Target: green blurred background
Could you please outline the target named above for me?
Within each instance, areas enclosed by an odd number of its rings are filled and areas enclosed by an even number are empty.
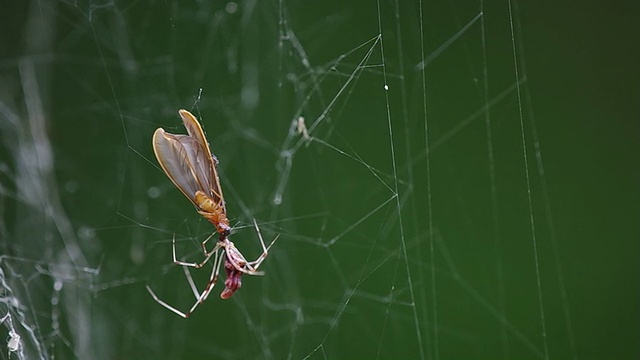
[[[28,1],[3,4],[0,38],[0,182],[1,186],[0,271],[0,358],[125,359],[171,358],[344,359],[360,358],[493,359],[636,359],[640,357],[639,268],[640,212],[638,7],[631,3],[582,2],[578,4],[497,2],[317,1],[226,1],[117,1]],[[251,222],[256,218],[266,240],[281,235],[263,266],[266,276],[243,279],[243,288],[230,300],[219,299],[220,285],[187,321],[154,303],[144,287],[147,283],[166,301],[185,311],[194,301],[181,269],[171,264],[171,240],[175,235],[181,259],[200,261],[199,245],[213,230],[159,169],[151,148],[151,135],[158,126],[174,133],[184,133],[177,112],[184,107],[200,118],[217,159],[236,246],[250,259],[261,253]],[[201,290],[211,268],[191,271]],[[307,140],[294,128],[301,115],[311,136]]]

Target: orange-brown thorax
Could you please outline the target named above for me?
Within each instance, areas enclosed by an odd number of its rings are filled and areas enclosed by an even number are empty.
[[[226,211],[221,199],[220,203],[213,200],[202,191],[197,191],[195,195],[195,202],[200,209],[198,212],[215,226],[219,234],[227,234],[231,229],[225,211]]]

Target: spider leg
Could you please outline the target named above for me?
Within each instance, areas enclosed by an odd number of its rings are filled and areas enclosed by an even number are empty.
[[[182,268],[188,283],[196,299],[198,299],[201,295],[198,290],[189,271],[187,266],[183,266]]]
[[[210,259],[221,247],[218,242],[215,247],[209,252],[205,252],[205,259],[200,263],[190,262],[186,262],[178,260],[176,256],[176,249],[175,236],[174,234],[173,243],[173,260],[174,264],[182,266],[186,266],[190,267],[199,268],[203,267]],[[205,244],[209,239],[212,235],[202,243],[204,251],[206,251]]]
[[[188,269],[190,267],[186,266],[182,266],[186,278],[193,292],[196,299],[199,299],[201,295],[198,290],[192,277]],[[219,258],[219,251],[215,252],[213,267],[212,272],[214,272],[217,267],[217,265],[219,261],[218,256]]]
[[[146,284],[146,288],[155,301],[167,309],[184,318],[188,318],[200,304],[204,302],[212,291],[217,281],[222,258],[217,250],[211,254],[207,257],[209,258],[215,253],[213,268],[207,285],[202,293],[199,293],[191,276],[186,266],[183,268],[189,284],[197,300],[188,312],[184,313],[160,299],[150,287]]]
[[[204,289],[209,292],[203,297],[202,301],[206,300],[211,291],[215,286],[217,282],[220,270],[220,268],[223,262],[223,256],[217,253],[214,261],[214,265],[212,269],[212,272],[210,277],[206,288]],[[204,295],[204,290],[203,292]]]
[[[209,253],[206,248],[206,243],[217,233],[215,232],[214,232],[205,239],[201,244],[203,251],[204,254],[207,255]]]
[[[170,305],[165,302],[158,297],[149,286],[150,285],[146,285],[146,288],[154,300],[161,305],[167,309],[180,316],[187,319],[188,315],[184,313],[183,313],[177,309]]]
[[[275,242],[279,237],[279,233],[270,244],[269,246],[265,248],[263,254],[262,254],[255,260],[247,263],[248,267],[253,270],[257,270],[258,268],[268,255],[268,251]]]
[[[216,255],[213,266],[211,275],[209,281],[207,285],[194,304],[189,311],[185,314],[185,318],[190,316],[194,312],[196,308],[206,300],[213,289],[217,281],[220,268],[222,256],[218,256]]]
[[[255,260],[247,263],[247,267],[252,271],[255,272],[268,255],[268,251],[280,236],[279,234],[274,238],[268,247],[266,247],[260,230],[254,217],[253,221],[255,229],[256,229],[259,239],[263,249],[263,253]]]
[[[221,245],[225,247],[228,259],[235,269],[245,274],[252,275],[263,275],[264,273],[258,270],[259,267],[268,255],[268,251],[278,238],[279,235],[275,237],[268,247],[265,244],[262,235],[255,219],[254,218],[253,222],[263,249],[263,253],[255,260],[250,262],[246,261],[244,257],[231,241],[227,240]]]

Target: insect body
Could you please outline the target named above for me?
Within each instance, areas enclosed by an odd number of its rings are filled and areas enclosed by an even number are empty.
[[[163,128],[158,128],[154,133],[152,142],[155,155],[164,172],[174,184],[193,204],[201,215],[214,225],[219,235],[218,241],[213,249],[209,251],[206,246],[213,234],[203,241],[201,245],[205,258],[201,263],[192,263],[180,261],[176,258],[175,237],[173,243],[173,263],[182,266],[190,286],[196,298],[196,302],[188,312],[184,313],[164,302],[147,285],[147,290],[158,303],[177,314],[186,318],[207,298],[217,281],[220,267],[223,260],[226,274],[225,287],[220,296],[224,299],[231,297],[241,286],[241,274],[262,275],[258,268],[268,254],[268,250],[277,238],[266,248],[255,219],[254,224],[263,249],[262,255],[254,261],[249,262],[228,238],[231,231],[226,213],[225,203],[217,171],[218,160],[211,152],[199,122],[189,111],[181,109],[179,114],[187,131],[187,135],[167,133]],[[212,258],[214,258],[213,269],[208,283],[202,293],[198,291],[189,272],[188,267],[201,268]],[[219,256],[220,249],[224,253]]]

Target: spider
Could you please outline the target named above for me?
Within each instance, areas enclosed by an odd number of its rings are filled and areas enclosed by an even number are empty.
[[[205,246],[215,233],[206,238],[201,244],[205,258],[201,263],[179,261],[176,256],[175,236],[173,240],[173,263],[182,266],[187,280],[197,300],[188,312],[182,312],[159,298],[148,285],[146,287],[154,300],[167,309],[187,319],[198,306],[206,300],[217,282],[220,268],[223,262],[226,274],[225,288],[220,295],[222,299],[229,299],[241,286],[241,278],[242,274],[255,275],[264,275],[258,268],[268,255],[268,251],[277,239],[277,237],[266,247],[255,218],[253,222],[264,252],[255,261],[248,261],[228,238],[231,232],[217,172],[218,159],[211,152],[199,122],[189,111],[181,109],[179,114],[187,131],[188,135],[178,135],[165,132],[161,127],[154,132],[152,143],[155,155],[164,172],[174,184],[194,205],[200,214],[214,225],[219,235],[217,243],[210,252]],[[202,293],[199,292],[188,269],[189,267],[200,268],[204,266],[213,257],[213,268],[208,282]]]
[[[185,262],[178,260],[176,256],[176,251],[175,236],[173,240],[173,260],[174,264],[182,266],[187,280],[196,299],[196,301],[187,312],[182,312],[159,298],[147,284],[146,288],[154,300],[167,309],[184,318],[188,318],[199,305],[205,301],[215,286],[218,279],[219,271],[224,258],[224,267],[227,276],[225,282],[225,288],[220,295],[222,299],[229,299],[241,286],[241,278],[242,274],[255,275],[264,275],[258,269],[267,256],[270,248],[277,239],[277,237],[266,247],[257,223],[254,218],[253,222],[264,252],[255,260],[250,262],[246,260],[242,254],[228,238],[221,235],[214,248],[208,252],[206,250],[206,244],[211,238],[213,234],[206,239],[201,244],[205,252],[205,258],[201,263]],[[208,282],[202,293],[199,292],[187,267],[202,268],[211,258],[213,258],[213,265],[211,274]],[[223,256],[219,255],[222,248]]]

